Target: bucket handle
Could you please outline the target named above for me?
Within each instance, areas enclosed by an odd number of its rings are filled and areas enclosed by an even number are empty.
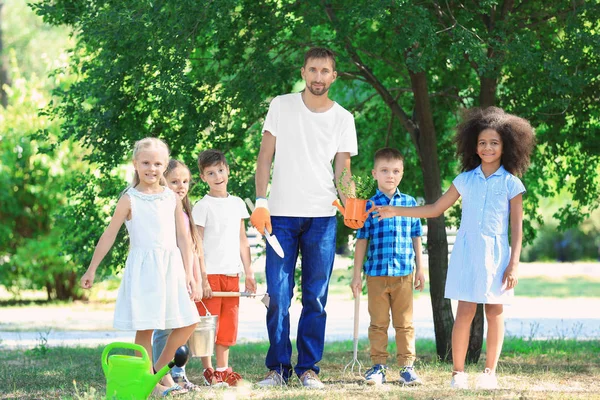
[[[202,300],[198,300],[197,302],[201,303],[204,308],[206,312],[206,316],[210,316],[212,315],[209,311],[205,305]]]

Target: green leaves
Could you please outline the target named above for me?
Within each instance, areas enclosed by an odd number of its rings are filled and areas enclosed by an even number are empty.
[[[449,3],[397,1],[312,1],[234,0],[159,2],[90,0],[85,2],[46,0],[33,6],[49,22],[74,26],[78,40],[71,59],[71,70],[79,79],[55,92],[57,101],[46,111],[62,121],[60,140],[76,140],[90,150],[85,157],[101,170],[97,185],[113,187],[107,174],[129,160],[132,143],[143,136],[160,136],[171,146],[174,155],[192,166],[198,150],[209,148],[225,150],[232,167],[231,192],[243,196],[251,195],[262,124],[271,97],[303,87],[299,72],[303,53],[313,45],[330,46],[337,54],[338,77],[329,94],[355,115],[360,154],[352,159],[352,171],[370,171],[372,154],[383,145],[399,148],[406,158],[402,190],[416,196],[440,192],[425,186],[438,181],[445,190],[458,171],[452,138],[459,108],[495,104],[530,120],[537,129],[538,147],[531,170],[523,177],[529,193],[525,200],[526,223],[540,219],[537,208],[539,197],[555,195],[562,187],[573,194],[574,203],[557,216],[565,224],[576,224],[596,205],[600,187],[597,168],[600,164],[598,80],[600,6],[595,2],[560,2],[534,1],[515,4],[490,0],[473,3]],[[429,142],[420,142],[426,121],[418,120],[416,109],[417,100],[410,76],[417,72],[425,73],[427,88],[420,95],[430,102],[438,154],[420,154]],[[424,176],[423,167],[433,157],[438,160],[440,179]],[[199,186],[191,193],[200,197],[206,188]],[[373,193],[362,192],[356,179],[357,191],[367,197]],[[419,128],[409,135],[410,125]],[[403,112],[406,122],[398,117]]]
[[[348,172],[347,168],[344,168],[338,180],[337,185],[339,189],[347,198],[368,199],[374,195],[377,188],[377,183],[370,174],[353,174],[348,180],[347,176]]]

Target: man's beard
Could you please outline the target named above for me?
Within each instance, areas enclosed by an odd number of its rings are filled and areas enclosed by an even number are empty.
[[[313,89],[312,86],[313,85],[306,85],[306,89],[312,94],[316,96],[321,96],[327,94],[328,90],[329,90],[329,86],[323,85],[323,87],[321,89],[317,90]]]

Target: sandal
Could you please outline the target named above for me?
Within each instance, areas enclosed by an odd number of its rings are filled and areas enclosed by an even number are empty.
[[[188,390],[184,388],[177,384],[175,384],[169,388],[164,391],[163,390],[162,396],[164,397],[183,394],[188,393]]]
[[[202,390],[200,386],[195,384],[188,380],[189,379],[185,376],[178,376],[173,378],[176,384],[178,384],[182,385],[185,390],[192,391],[200,391]]]

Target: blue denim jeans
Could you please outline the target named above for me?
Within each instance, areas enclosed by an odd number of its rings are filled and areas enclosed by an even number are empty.
[[[295,268],[299,252],[301,253],[301,270],[302,310],[298,326],[297,339],[298,361],[294,369],[298,377],[308,370],[319,372],[319,368],[316,364],[322,359],[326,321],[326,307],[329,283],[334,263],[336,236],[336,217],[281,217],[273,216],[271,220],[273,231],[284,251],[285,256],[282,260],[267,244],[266,261],[266,271],[267,291],[270,297],[270,303],[266,318],[270,345],[266,358],[265,364],[268,369],[277,371],[287,380],[292,374],[290,330],[290,319],[289,310],[293,296]]]

